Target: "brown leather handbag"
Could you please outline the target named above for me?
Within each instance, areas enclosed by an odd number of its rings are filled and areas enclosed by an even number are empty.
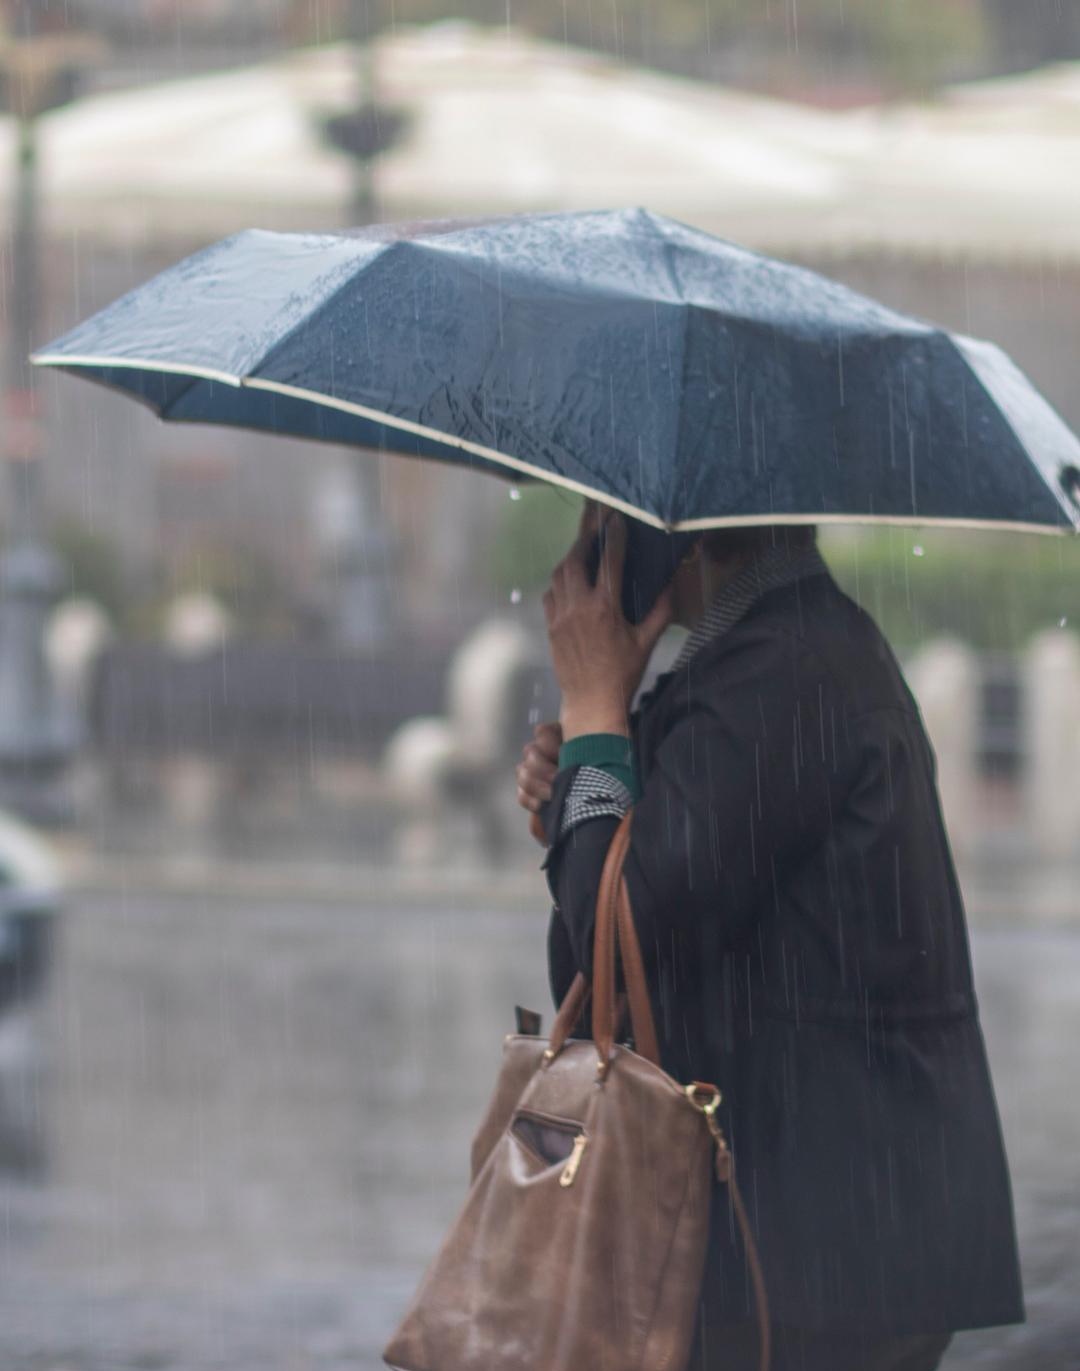
[[[733,1173],[731,1156],[715,1117],[721,1094],[712,1084],[680,1084],[662,1070],[638,938],[621,872],[630,837],[628,814],[611,844],[600,885],[595,929],[591,1040],[571,1039],[570,1033],[587,1006],[591,987],[579,975],[559,1010],[549,1041],[523,1034],[508,1036],[495,1095],[472,1147],[472,1183],[467,1199],[383,1357],[395,1371],[684,1371],[689,1357],[705,1257],[713,1174],[725,1182],[742,1234],[757,1305],[763,1371],[769,1362],[768,1312],[757,1254]],[[616,948],[621,956],[635,1049],[616,1043],[622,996],[616,997]]]

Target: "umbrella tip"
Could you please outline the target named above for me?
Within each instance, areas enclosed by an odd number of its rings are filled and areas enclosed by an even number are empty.
[[[1065,463],[1059,473],[1059,480],[1064,493],[1078,511],[1080,511],[1080,468],[1071,463]]]

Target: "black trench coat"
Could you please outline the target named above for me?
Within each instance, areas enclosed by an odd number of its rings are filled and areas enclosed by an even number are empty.
[[[976,1007],[964,912],[937,798],[934,760],[917,708],[888,646],[872,621],[823,574],[765,594],[736,626],[701,649],[684,669],[661,678],[632,718],[635,752],[644,790],[635,809],[626,878],[648,967],[665,1068],[679,1080],[712,1080],[724,1091],[727,1132],[758,1237],[775,1321],[811,1328],[851,1324],[901,1335],[1020,1321],[1023,1313],[1007,1166]],[[593,912],[600,869],[617,820],[598,817],[551,845],[546,865],[555,901],[549,939],[551,986],[559,1001],[578,967],[589,967]],[[750,1306],[727,1204],[716,1203],[703,1297],[711,1319],[743,1319]],[[573,769],[560,773],[543,817],[550,841],[556,834]]]

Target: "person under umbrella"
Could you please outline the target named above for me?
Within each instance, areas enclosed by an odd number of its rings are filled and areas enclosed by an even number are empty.
[[[708,531],[694,539],[665,590],[639,624],[628,622],[620,600],[628,523],[617,513],[589,503],[576,542],[555,571],[544,599],[552,661],[563,694],[560,721],[538,726],[518,768],[518,797],[548,849],[545,865],[554,903],[549,934],[549,973],[557,1002],[578,970],[590,971],[593,914],[603,860],[621,817],[634,808],[625,877],[649,976],[664,1068],[679,1079],[715,1081],[723,1092],[724,1125],[749,1202],[771,1304],[775,1371],[932,1371],[955,1330],[1020,1321],[1024,1316],[1007,1164],[975,1001],[964,911],[936,793],[933,756],[914,700],[887,644],[870,617],[838,589],[818,551],[812,525]],[[749,1290],[727,1205],[716,1204],[691,1371],[738,1371],[758,1364]],[[673,667],[629,710],[655,644],[670,620],[691,630]],[[598,575],[590,577],[590,553],[599,534],[604,548]]]
[[[963,910],[936,796],[933,758],[914,702],[878,629],[833,583],[815,548],[813,526],[833,522],[1017,528],[1056,534],[1080,530],[1080,442],[1011,360],[994,346],[900,314],[805,269],[769,259],[640,209],[390,226],[334,235],[238,234],[178,264],[53,342],[34,359],[125,393],[170,422],[219,423],[342,443],[555,485],[590,498],[580,535],[545,596],[552,657],[563,694],[561,721],[539,727],[519,769],[520,797],[549,850],[551,980],[558,999],[588,962],[599,875],[617,826],[632,807],[626,878],[649,974],[666,1071],[679,1082],[716,1081],[766,1271],[780,1371],[923,1371],[937,1364],[953,1330],[1023,1318],[1007,1169],[974,998]],[[693,1371],[739,1367],[748,1303],[742,1257],[726,1208],[715,1204]],[[692,630],[675,668],[629,711],[652,650],[670,617]],[[526,1344],[514,1343],[506,1365],[529,1366]],[[494,1361],[482,1338],[475,1359]]]

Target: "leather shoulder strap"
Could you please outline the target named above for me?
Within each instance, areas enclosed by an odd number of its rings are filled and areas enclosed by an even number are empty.
[[[660,1053],[642,954],[630,903],[626,882],[620,871],[617,895],[617,923],[618,945],[622,963],[636,1051],[656,1065],[660,1066]]]
[[[622,819],[610,845],[600,883],[594,940],[592,1023],[594,1039],[601,1061],[610,1061],[618,1030],[619,1009],[616,994],[616,953],[620,951],[636,1051],[659,1067],[660,1057],[644,966],[622,868],[630,846],[632,815],[631,809]]]

